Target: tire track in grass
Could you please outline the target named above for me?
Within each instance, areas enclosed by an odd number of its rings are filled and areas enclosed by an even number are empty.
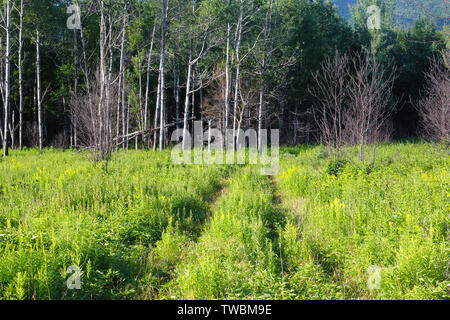
[[[184,253],[183,251],[195,246],[201,234],[188,234],[181,232],[178,225],[174,226],[171,222],[165,231],[164,230],[160,241],[156,243],[150,254],[149,263],[151,265],[150,276],[154,279],[148,279],[151,286],[146,286],[139,295],[139,299],[158,299],[162,288],[173,279],[175,267],[178,264],[184,259]],[[228,183],[230,173],[222,178],[219,183],[219,187],[211,194],[207,196],[204,200],[208,205],[207,217],[198,228],[203,228],[208,222],[216,208],[227,193]],[[157,285],[152,284],[156,281]]]
[[[270,176],[270,178],[274,191],[274,195],[276,199],[275,205],[281,210],[285,213],[286,218],[294,221],[296,225],[300,228],[303,223],[305,212],[305,205],[306,199],[302,197],[288,195],[282,192],[280,186],[280,178],[278,175]]]
[[[226,197],[228,193],[229,183],[229,177],[222,179],[221,183],[220,181],[221,187],[215,194],[211,199],[209,203],[209,218],[210,218],[222,200],[222,199]]]
[[[298,225],[293,224],[292,212],[286,206],[284,198],[280,192],[275,177],[260,176],[243,169],[230,178],[230,184],[213,206],[214,211],[198,241],[190,244],[176,266],[172,280],[163,289],[160,297],[167,299],[308,299],[330,298],[334,296],[334,286],[317,265],[300,262],[301,240]],[[297,211],[297,216],[302,212]]]
[[[238,171],[229,179],[230,184],[217,204],[213,214],[198,242],[189,247],[181,263],[177,264],[176,275],[164,292],[162,298],[177,299],[263,299],[281,298],[282,294],[278,273],[279,263],[276,253],[275,238],[277,234],[277,224],[284,219],[273,205],[273,191],[269,181],[266,177],[254,173],[247,167]]]
[[[286,224],[280,232],[280,258],[282,266],[283,295],[287,298],[292,299],[341,299],[342,297],[339,286],[333,278],[313,259],[308,259],[308,255],[303,252],[308,251],[307,244],[304,243],[303,234],[304,221],[307,214],[306,209],[306,198],[297,196],[289,195],[283,192],[280,187],[280,175],[270,177],[274,192],[274,205],[285,214]]]

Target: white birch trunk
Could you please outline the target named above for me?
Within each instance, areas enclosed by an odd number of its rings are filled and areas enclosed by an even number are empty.
[[[156,128],[158,127],[158,123],[160,111],[161,104],[160,106],[161,89],[160,91],[161,83],[161,76],[160,72],[158,78],[157,97],[156,106],[155,110],[154,125],[154,133],[153,146],[153,150],[156,151],[157,145],[157,141],[158,135],[157,137],[157,132]]]
[[[241,0],[240,9],[240,13],[238,23],[238,37],[236,45],[236,57],[237,65],[236,70],[235,91],[234,104],[233,127],[233,149],[236,150],[236,135],[237,117],[240,98],[239,99],[240,76],[240,69],[241,65],[240,54],[240,49],[242,34],[243,12],[243,3]]]
[[[125,34],[126,22],[126,5],[125,5],[123,17],[122,34],[121,44],[120,55],[120,61],[118,85],[118,98],[117,105],[116,132],[117,138],[120,134],[120,123],[121,117],[120,119],[121,100],[125,98],[122,95],[122,91],[123,82],[122,84],[123,79],[124,67],[124,60],[125,42],[126,32]]]
[[[99,88],[100,86],[99,94],[98,111],[97,109],[98,119],[98,143],[95,145],[99,145],[100,149],[101,158],[103,158],[104,130],[103,116],[102,115],[104,104],[105,91],[106,69],[106,59],[105,55],[106,39],[106,29],[104,13],[104,1],[102,0],[100,4],[101,5],[100,10],[100,63]]]
[[[19,149],[22,150],[23,148],[23,57],[22,59],[23,53],[23,27],[24,5],[23,0],[21,0],[20,5],[20,11],[19,16],[20,20],[19,25],[19,50],[18,54],[19,88]]]
[[[8,145],[7,141],[8,131],[8,126],[9,122],[8,118],[10,106],[9,104],[10,96],[10,76],[11,58],[10,54],[11,46],[11,7],[10,0],[7,0],[6,15],[7,22],[6,25],[6,44],[5,67],[4,104],[4,126],[3,131],[4,129],[3,136],[3,156],[8,156]]]
[[[176,107],[176,125],[177,131],[180,127],[180,123],[179,125],[180,119],[180,96],[179,81],[180,83],[179,67],[178,62],[174,62],[174,96]]]
[[[149,129],[149,120],[148,122],[149,116],[148,117],[149,112],[149,108],[150,90],[150,82],[151,60],[153,51],[154,39],[156,28],[156,22],[153,27],[151,44],[150,45],[150,49],[148,55],[147,61],[146,80],[145,104],[144,121],[144,131]],[[143,146],[145,149],[147,139],[146,138],[144,134],[143,136]]]
[[[191,89],[192,69],[192,62],[191,64],[192,56],[192,46],[191,44],[191,49],[189,62],[187,76],[186,92],[185,103],[184,115],[183,128],[183,142],[182,146],[183,150],[186,150],[187,136],[188,136],[189,128],[188,120],[189,116],[190,93]]]
[[[43,138],[42,115],[42,111],[41,88],[40,65],[40,37],[39,22],[38,20],[36,27],[36,84],[37,82],[36,94],[38,117],[38,136],[39,150],[42,150],[43,146]]]
[[[165,74],[166,52],[166,39],[167,17],[167,0],[162,0],[162,27],[161,50],[161,59],[160,66],[161,84],[160,88],[161,94],[161,102],[160,100],[161,105],[160,124],[160,136],[159,138],[160,148],[161,152],[165,146],[165,115],[166,109],[165,86]]]

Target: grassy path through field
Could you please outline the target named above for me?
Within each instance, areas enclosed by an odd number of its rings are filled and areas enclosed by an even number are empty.
[[[310,249],[303,236],[304,220],[308,213],[306,208],[307,198],[290,195],[284,192],[280,185],[280,173],[269,177],[274,194],[274,206],[283,213],[285,220],[284,226],[280,226],[279,237],[280,252],[279,257],[282,267],[283,299],[299,299],[303,300],[318,299],[342,299],[343,295],[340,287],[333,275],[328,273],[315,256],[314,252],[308,252]]]
[[[148,259],[145,275],[142,282],[143,284],[136,296],[137,299],[157,299],[161,296],[161,291],[166,285],[172,281],[175,274],[176,265],[185,259],[185,252],[191,248],[195,247],[202,232],[215,210],[227,193],[229,182],[229,176],[225,175],[221,180],[215,191],[209,195],[205,200],[208,208],[205,219],[197,227],[199,233],[193,233],[187,234],[181,230],[179,225],[170,224],[163,233],[161,239],[155,245]]]
[[[301,261],[306,247],[302,238],[302,230],[303,204],[300,200],[285,196],[279,189],[278,177],[263,176],[247,168],[243,168],[229,179],[229,186],[214,204],[214,211],[197,242],[191,242],[181,245],[181,254],[172,272],[172,278],[162,289],[158,298],[168,299],[334,299],[340,298],[338,286],[320,265],[315,264],[313,259]],[[177,235],[172,235],[171,239],[177,239]],[[177,243],[184,242],[178,238]]]
[[[274,205],[281,209],[285,214],[287,219],[294,222],[300,230],[305,211],[305,203],[306,199],[301,197],[296,197],[288,195],[282,192],[279,185],[280,183],[279,176],[278,175],[274,176],[269,176],[270,181],[271,180],[274,192]]]
[[[203,299],[214,299],[229,298],[233,299],[248,298],[258,298],[262,299],[277,298],[281,297],[280,265],[276,253],[279,247],[276,245],[277,227],[283,220],[283,214],[274,207],[274,202],[271,182],[265,177],[253,172],[247,166],[229,178],[229,185],[221,198],[216,202],[213,214],[207,223],[204,231],[196,243],[191,243],[185,246],[181,258],[175,267],[173,280],[162,290],[160,298]]]

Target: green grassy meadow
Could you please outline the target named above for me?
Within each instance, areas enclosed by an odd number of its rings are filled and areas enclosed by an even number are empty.
[[[325,148],[320,146],[310,147],[282,148],[279,173],[274,176],[262,176],[256,166],[208,165],[172,165],[170,152],[128,151],[115,154],[106,173],[101,165],[94,166],[87,154],[56,150],[13,152],[11,157],[0,160],[0,299],[306,299],[450,299],[450,171],[449,152],[427,143],[392,143],[378,147],[375,165],[364,165],[357,162],[330,163]],[[78,266],[81,271],[81,290],[67,288],[68,266]],[[375,287],[368,285],[373,277],[373,270],[379,270]]]

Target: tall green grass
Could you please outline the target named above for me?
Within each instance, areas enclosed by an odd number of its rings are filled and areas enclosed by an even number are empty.
[[[111,162],[109,174],[105,174],[102,168],[96,168],[80,154],[50,150],[40,154],[33,150],[16,154],[0,162],[0,298],[13,299],[60,299],[69,298],[84,299],[133,297],[141,286],[141,274],[145,273],[148,253],[171,223],[176,223],[190,238],[198,237],[209,210],[209,202],[221,186],[221,181],[230,167],[216,166],[194,166],[184,167],[171,165],[169,152],[163,153],[143,152],[121,153]],[[83,272],[82,279],[82,290],[68,290],[66,269],[72,265],[79,266]]]
[[[449,299],[450,158],[448,152],[426,143],[383,144],[378,150],[375,164],[360,164],[356,161],[329,162],[324,147],[282,148],[280,173],[274,177],[261,176],[259,168],[250,166],[190,165],[173,165],[169,151],[161,153],[137,151],[118,152],[110,163],[108,175],[101,166],[95,167],[85,155],[69,151],[47,150],[42,152],[27,150],[0,160],[0,299]],[[69,290],[66,283],[68,266],[81,267],[81,290]],[[379,286],[368,288],[374,267],[381,269]],[[348,152],[357,157],[357,149]]]
[[[304,250],[297,256],[299,260],[311,260],[325,268],[334,278],[349,298],[394,299],[446,299],[450,298],[449,267],[450,258],[449,239],[450,205],[449,196],[450,172],[450,160],[448,153],[442,152],[428,144],[411,143],[407,144],[389,144],[379,148],[377,161],[374,166],[360,165],[350,161],[339,168],[337,172],[327,170],[327,163],[320,148],[311,149],[284,159],[279,183],[284,194],[304,199],[306,204],[302,220],[300,241]],[[372,264],[381,268],[380,289],[368,290],[367,282]]]
[[[218,204],[198,243],[192,244],[176,267],[174,280],[168,286],[164,292],[166,298],[198,299],[245,298],[274,298],[281,294],[279,276],[279,267],[276,251],[277,235],[276,228],[284,223],[283,214],[273,206],[272,186],[267,178],[253,173],[248,169],[243,169],[238,175],[230,179],[226,194]]]

